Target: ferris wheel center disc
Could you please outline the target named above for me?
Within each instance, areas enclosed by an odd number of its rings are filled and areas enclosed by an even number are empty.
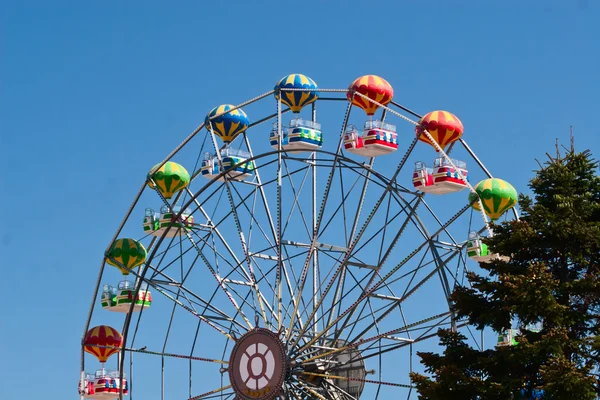
[[[257,328],[250,331],[238,339],[231,354],[228,370],[231,384],[238,398],[243,399],[271,400],[280,394],[286,372],[286,359],[284,345],[278,335],[265,328]]]

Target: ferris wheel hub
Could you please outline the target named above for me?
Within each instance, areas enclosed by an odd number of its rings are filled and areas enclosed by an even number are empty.
[[[284,345],[278,334],[264,328],[255,328],[238,339],[231,353],[228,370],[231,384],[239,400],[271,400],[281,394],[283,384],[287,371],[287,359]]]

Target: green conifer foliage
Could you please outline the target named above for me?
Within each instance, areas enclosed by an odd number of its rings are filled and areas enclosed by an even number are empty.
[[[492,252],[511,257],[509,262],[497,261],[479,264],[487,276],[470,273],[468,279],[471,285],[458,287],[451,295],[456,316],[480,328],[492,327],[497,333],[509,328],[515,320],[521,329],[515,345],[479,351],[467,345],[464,335],[446,330],[439,330],[440,343],[445,349],[444,354],[418,353],[428,375],[412,374],[420,399],[442,400],[497,399],[531,399],[535,388],[544,390],[544,399],[575,400],[591,400],[599,398],[600,342],[600,181],[597,164],[589,151],[579,152],[570,149],[563,155],[552,157],[539,169],[529,183],[534,198],[520,194],[521,219],[493,225],[494,237],[485,240]],[[540,331],[525,329],[532,324],[541,325]]]

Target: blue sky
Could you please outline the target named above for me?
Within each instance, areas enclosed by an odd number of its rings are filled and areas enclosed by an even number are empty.
[[[600,54],[600,4],[595,0],[543,1],[333,1],[277,2],[273,1],[177,2],[177,6],[158,1],[48,2],[4,0],[0,5],[0,135],[1,163],[5,172],[0,180],[4,217],[0,235],[0,263],[5,280],[4,305],[0,311],[0,369],[2,398],[38,398],[42,387],[57,398],[76,398],[81,335],[103,252],[150,168],[161,160],[202,121],[210,109],[222,103],[236,104],[267,91],[284,75],[297,72],[309,75],[323,88],[345,88],[358,76],[375,73],[387,79],[395,88],[395,100],[421,113],[440,108],[458,114],[465,126],[464,138],[492,172],[513,184],[521,193],[545,152],[553,153],[555,138],[567,145],[572,124],[577,149],[589,148],[600,158],[597,122]]]

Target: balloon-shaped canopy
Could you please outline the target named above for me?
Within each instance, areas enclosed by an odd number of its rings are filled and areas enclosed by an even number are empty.
[[[211,127],[214,133],[218,135],[225,143],[230,143],[238,135],[247,129],[249,124],[249,120],[245,112],[240,107],[234,110],[210,120],[210,118],[228,111],[234,108],[236,106],[229,104],[224,104],[212,109],[205,119],[206,129],[210,131]]]
[[[514,187],[504,180],[496,178],[490,178],[481,181],[474,188],[480,198],[483,205],[485,214],[494,221],[501,217],[503,213],[517,204],[518,196]],[[476,210],[481,211],[475,195],[472,191],[469,195],[469,201]]]
[[[444,150],[447,145],[457,140],[462,136],[464,129],[462,122],[457,117],[451,113],[446,111],[432,111],[421,118],[415,130],[418,136],[420,141],[427,143],[435,148],[434,144],[431,141],[423,132],[423,129],[427,130],[440,147]]]
[[[365,75],[355,80],[350,86],[347,93],[347,99],[357,106],[364,110],[369,116],[373,115],[380,106],[368,100],[373,100],[385,106],[393,99],[394,92],[392,86],[384,79],[375,75]],[[354,99],[352,96],[354,92],[357,92],[368,97],[368,99],[358,95],[354,95]]]
[[[159,164],[155,165],[151,170],[149,174],[156,184],[160,192],[166,199],[170,199],[174,194],[188,186],[190,180],[190,176],[187,170],[181,165],[174,162],[168,161],[158,169],[156,168]],[[154,189],[154,184],[148,182],[149,186]]]
[[[123,345],[123,337],[117,330],[109,326],[101,325],[91,328],[86,335],[84,341],[84,351],[98,357],[99,362],[103,363],[107,361],[110,356],[119,352],[119,350]],[[113,346],[114,348],[95,347],[97,346]]]
[[[106,262],[111,265],[115,266],[120,269],[123,275],[129,275],[129,270],[123,268],[110,259],[112,258],[125,267],[132,269],[143,264],[146,260],[147,255],[147,251],[141,243],[133,239],[123,238],[116,240],[109,249]]]
[[[281,94],[281,101],[291,109],[295,113],[299,113],[304,106],[314,102],[318,99],[317,84],[310,78],[302,74],[290,74],[281,79],[274,88],[275,92],[274,95],[277,100]],[[294,89],[301,89],[303,90],[284,91],[280,90],[283,88]]]

